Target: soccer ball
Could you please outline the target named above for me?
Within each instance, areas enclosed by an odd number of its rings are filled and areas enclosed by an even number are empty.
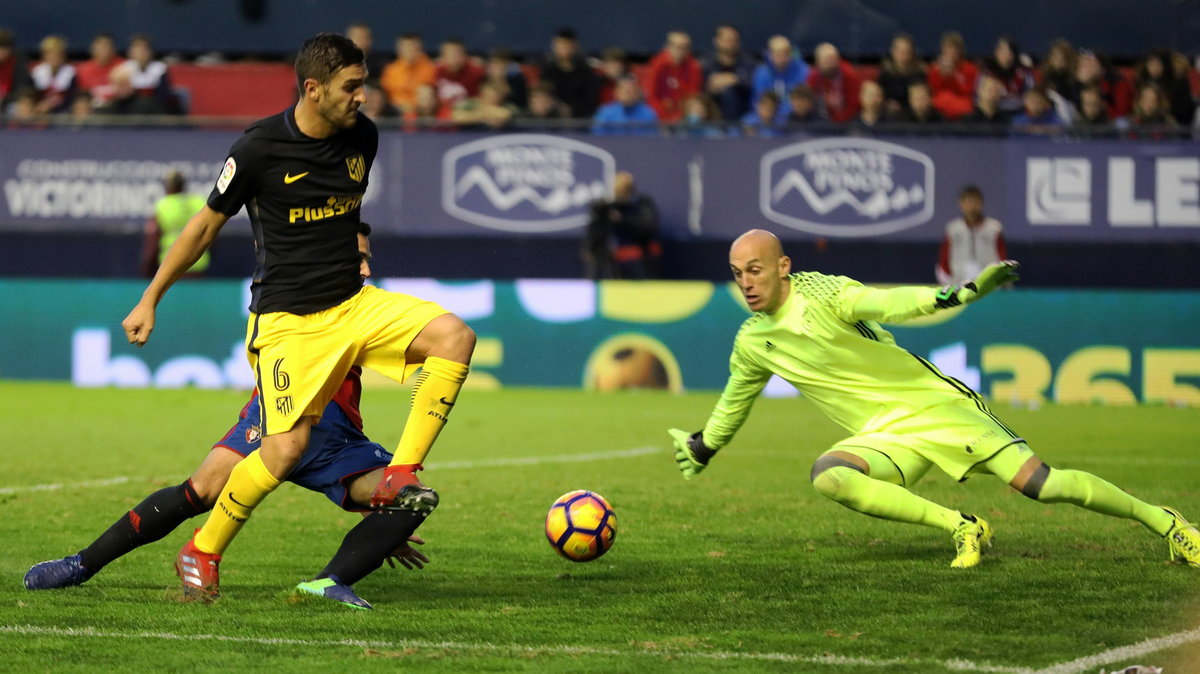
[[[551,546],[562,556],[572,561],[583,562],[594,560],[604,554],[613,544],[617,527],[616,516],[608,502],[600,495],[590,491],[576,490],[564,494],[555,501],[547,514],[545,532]]]

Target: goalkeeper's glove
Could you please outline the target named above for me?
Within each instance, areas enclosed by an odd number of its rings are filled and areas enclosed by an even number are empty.
[[[972,280],[965,283],[946,286],[940,289],[935,297],[935,306],[940,309],[950,308],[976,301],[999,287],[1013,282],[1019,279],[1018,271],[1019,265],[1016,261],[1006,260],[989,265]]]
[[[685,431],[677,429],[669,429],[668,432],[672,439],[675,447],[675,459],[679,468],[685,479],[691,479],[703,471],[717,450],[709,448],[703,443],[702,430],[689,434]]]

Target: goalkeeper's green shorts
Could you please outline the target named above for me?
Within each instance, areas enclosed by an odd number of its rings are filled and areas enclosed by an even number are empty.
[[[969,473],[1007,447],[1024,441],[993,414],[980,399],[965,399],[923,410],[911,416],[888,424],[883,428],[849,437],[835,444],[830,450],[844,451],[870,459],[884,454],[899,471],[902,486],[911,486],[934,465],[956,480],[965,480]]]

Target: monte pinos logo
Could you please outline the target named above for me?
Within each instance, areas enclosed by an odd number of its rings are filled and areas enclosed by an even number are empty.
[[[933,215],[934,165],[930,156],[896,144],[866,138],[835,138],[791,144],[765,154],[761,159],[760,178],[760,210],[767,219],[794,229],[818,235],[840,237],[865,237],[897,232],[927,222]]]
[[[594,200],[610,197],[615,167],[614,156],[601,148],[572,139],[540,134],[514,134],[488,138],[453,147],[443,155],[442,200],[444,210],[456,218],[488,228],[511,232],[538,233],[561,231],[586,226],[588,219],[588,204]]]

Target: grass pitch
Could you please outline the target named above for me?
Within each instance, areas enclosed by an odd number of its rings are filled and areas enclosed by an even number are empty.
[[[977,570],[952,571],[953,545],[942,532],[866,518],[823,499],[807,484],[810,462],[843,434],[803,400],[761,400],[735,442],[696,481],[682,481],[670,457],[665,427],[697,428],[704,422],[716,394],[608,394],[541,390],[467,391],[429,460],[422,479],[439,490],[443,503],[421,530],[431,562],[423,572],[381,569],[356,587],[377,609],[361,613],[290,591],[322,567],[356,519],[317,495],[287,484],[265,502],[228,552],[222,570],[222,599],[211,607],[180,603],[171,564],[191,525],[118,561],[80,588],[25,592],[20,578],[34,562],[76,552],[153,489],[180,482],[233,422],[246,396],[237,392],[77,390],[65,385],[0,383],[0,669],[15,671],[193,670],[389,671],[412,666],[422,671],[800,671],[805,672],[1092,671],[1139,663],[1200,672],[1200,571],[1167,564],[1166,543],[1137,525],[1068,507],[1036,505],[988,476],[957,484],[933,470],[916,489],[926,497],[991,519],[997,540]],[[1046,407],[1038,411],[1001,408],[996,411],[1052,465],[1090,470],[1153,502],[1169,503],[1200,519],[1198,409]],[[544,514],[557,495],[579,487],[598,491],[611,501],[621,522],[614,549],[596,562],[575,565],[554,555],[541,531]],[[363,401],[368,435],[394,447],[409,403],[404,390],[366,391]]]

